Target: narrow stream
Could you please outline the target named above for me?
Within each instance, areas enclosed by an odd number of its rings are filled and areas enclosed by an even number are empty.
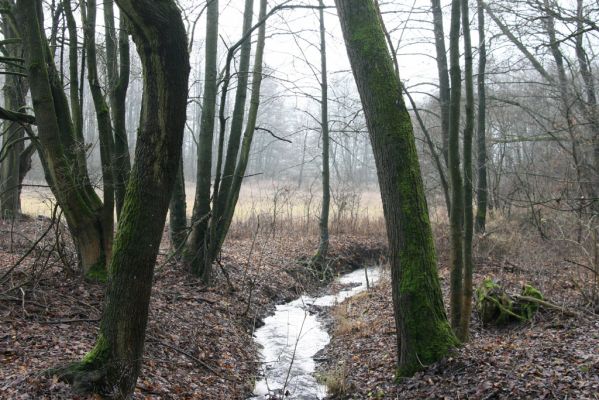
[[[313,375],[316,365],[313,357],[330,342],[330,338],[328,332],[312,306],[324,307],[331,306],[367,289],[365,269],[360,269],[344,275],[337,279],[339,283],[350,286],[334,294],[329,294],[319,297],[302,296],[294,301],[277,306],[274,314],[264,320],[265,325],[255,331],[255,340],[261,349],[261,356],[263,377],[257,382],[252,399],[267,399],[274,394],[286,399],[304,400],[323,399],[326,395],[326,387],[318,383]],[[371,285],[379,279],[380,268],[372,267],[367,269],[368,280]]]

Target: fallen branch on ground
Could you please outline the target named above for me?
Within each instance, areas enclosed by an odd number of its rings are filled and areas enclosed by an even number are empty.
[[[582,315],[574,311],[570,310],[563,307],[553,303],[547,301],[532,297],[528,296],[516,295],[511,295],[516,299],[525,301],[535,303],[541,306],[555,310],[556,310],[566,315],[573,317],[579,317]]]
[[[194,361],[201,366],[223,379],[234,382],[234,380],[220,374],[220,373],[203,361],[194,356],[187,352],[162,341],[152,336],[148,336],[149,341],[170,349],[176,352],[189,358]]]

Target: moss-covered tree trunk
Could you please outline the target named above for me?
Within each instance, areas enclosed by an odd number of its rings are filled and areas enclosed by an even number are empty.
[[[85,150],[84,145],[72,122],[70,109],[43,30],[43,15],[40,1],[22,1],[16,3],[16,17],[20,27],[25,59],[25,63],[38,130],[38,135],[46,177],[53,193],[64,214],[71,233],[75,241],[84,273],[89,277],[104,277],[106,257],[110,250],[105,247],[104,234],[108,230],[103,226],[102,203],[90,183],[85,166]]]
[[[208,221],[211,208],[210,203],[212,167],[212,149],[214,136],[217,90],[218,35],[219,15],[219,0],[213,0],[207,4],[207,17],[205,51],[205,80],[202,113],[197,151],[197,165],[195,198],[192,216],[191,231],[186,246],[184,256],[186,261],[191,267],[193,273],[202,277],[204,281],[209,281],[209,269],[205,268],[207,264],[205,260]]]
[[[351,64],[363,105],[376,162],[389,242],[392,277],[393,299],[398,336],[399,375],[409,375],[446,355],[457,343],[446,317],[438,278],[435,251],[422,179],[420,171],[412,125],[401,92],[401,85],[394,73],[392,60],[387,51],[384,35],[373,0],[335,0]]]
[[[105,307],[96,344],[81,362],[57,371],[63,378],[72,382],[79,390],[96,392],[115,398],[128,398],[134,390],[142,359],[153,273],[174,181],[178,168],[186,113],[189,66],[186,35],[180,13],[173,0],[117,0],[117,4],[131,23],[131,32],[142,61],[144,84],[143,104],[134,165],[132,169],[118,226],[110,268]]]

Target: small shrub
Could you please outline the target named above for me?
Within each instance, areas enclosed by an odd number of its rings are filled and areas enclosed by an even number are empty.
[[[328,395],[334,397],[342,397],[347,395],[350,391],[350,385],[347,378],[348,372],[344,364],[337,367],[324,373],[319,376],[319,380],[322,384],[326,385],[328,391]]]

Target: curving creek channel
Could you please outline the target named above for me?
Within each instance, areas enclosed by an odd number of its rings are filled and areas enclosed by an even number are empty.
[[[334,305],[367,289],[367,281],[371,285],[378,280],[381,272],[380,266],[366,269],[359,269],[341,276],[337,280],[344,289],[318,297],[303,296],[291,302],[276,306],[275,313],[264,320],[264,325],[255,331],[254,339],[261,350],[261,379],[257,381],[252,399],[268,399],[272,397],[299,400],[308,400],[323,399],[327,394],[326,387],[318,382],[313,374],[316,366],[315,355],[329,343],[330,338],[324,322],[315,310]]]

